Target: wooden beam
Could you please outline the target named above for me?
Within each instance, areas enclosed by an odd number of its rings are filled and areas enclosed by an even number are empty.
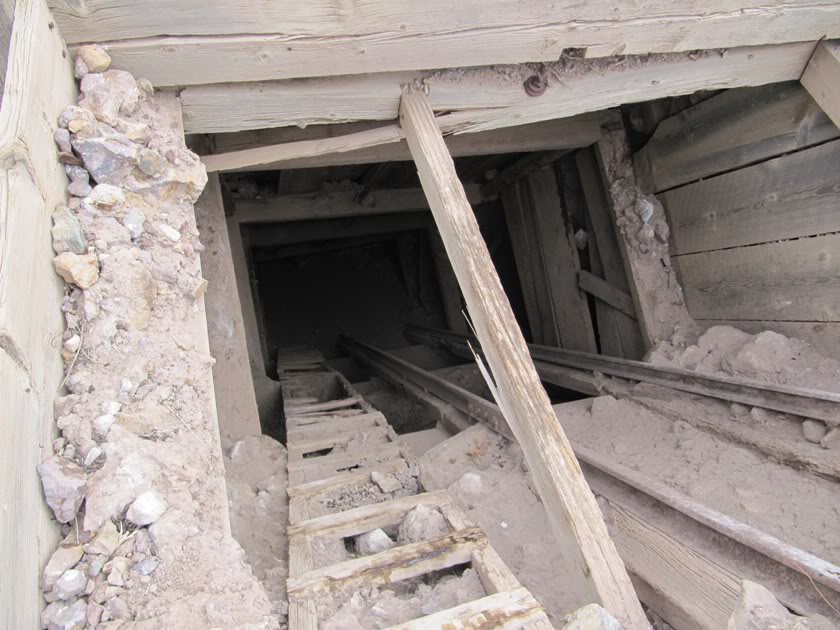
[[[2,93],[5,80],[11,41],[16,0],[0,0],[0,103],[2,103]]]
[[[610,209],[610,204],[600,168],[594,150],[587,149],[576,152],[576,161],[584,197],[586,202],[590,249],[590,259],[593,271],[600,268],[606,281],[622,292],[629,293],[628,275],[626,271]],[[641,359],[645,352],[645,348],[638,321],[635,321],[635,310],[632,318],[625,313],[617,310],[603,302],[597,301],[596,306],[602,353],[630,359]]]
[[[116,66],[152,80],[157,86],[366,73],[401,70],[555,61],[569,48],[581,49],[585,57],[673,52],[814,40],[840,36],[840,10],[834,5],[814,0],[737,0],[686,0],[676,9],[666,0],[638,4],[624,0],[616,6],[599,3],[581,5],[574,0],[518,2],[510,0],[494,0],[483,3],[479,12],[472,6],[437,0],[419,4],[408,1],[374,0],[348,10],[336,10],[331,4],[282,2],[264,4],[250,0],[237,0],[208,7],[197,0],[152,0],[136,6],[117,0],[49,0],[61,31],[70,43],[105,42]]]
[[[692,93],[696,91],[758,85],[799,79],[813,51],[814,43],[805,43],[730,49],[724,57],[716,51],[705,51],[692,56],[654,55],[642,57],[620,57],[611,61],[573,60],[556,67],[549,66],[546,91],[539,97],[528,96],[521,85],[533,72],[528,66],[512,67],[499,76],[488,77],[486,69],[479,68],[450,73],[403,73],[256,84],[232,84],[188,88],[181,93],[186,113],[185,124],[191,134],[279,126],[303,126],[355,120],[390,121],[396,119],[401,85],[422,82],[429,86],[434,110],[442,115],[439,122],[444,134],[473,132],[568,117],[587,112],[599,111],[623,104]]]
[[[457,332],[467,333],[467,324],[459,286],[439,233],[436,228],[429,228],[428,232],[430,245],[437,276],[444,313],[448,329]]]
[[[478,336],[497,384],[499,401],[513,432],[517,437],[568,563],[564,569],[588,589],[590,597],[605,607],[629,629],[647,628],[648,624],[623,565],[610,538],[596,502],[584,479],[569,442],[559,424],[538,376],[475,219],[427,99],[420,91],[411,91],[403,95],[400,110],[400,121],[416,163],[421,181],[463,293]]]
[[[218,175],[211,175],[205,189],[195,205],[196,220],[204,250],[200,253],[202,273],[209,283],[204,297],[210,350],[215,360],[212,368],[215,397],[220,431],[225,437],[234,441],[249,435],[262,434],[243,320],[243,311],[238,290],[220,183]]]
[[[629,316],[634,319],[636,318],[634,307],[633,300],[630,294],[617,288],[609,283],[605,280],[585,270],[580,270],[578,276],[578,283],[580,288],[596,298]]]
[[[547,165],[551,164],[568,153],[568,151],[546,151],[544,152],[532,152],[514,162],[505,168],[494,178],[484,185],[485,190],[490,191],[498,191],[504,186],[509,184],[524,176],[541,169]]]
[[[840,41],[822,41],[817,47],[802,76],[801,83],[835,124],[840,128]]]
[[[663,121],[645,147],[633,157],[640,186],[647,192],[659,192],[736,169],[839,137],[840,132],[803,87],[797,82],[728,90]]]
[[[308,220],[402,213],[428,209],[428,204],[422,189],[385,189],[369,191],[361,202],[357,201],[357,195],[354,191],[323,192],[275,197],[257,200],[238,200],[236,204],[235,217],[240,224]],[[471,203],[477,204],[489,199],[483,197],[479,187],[474,185],[467,188]]]

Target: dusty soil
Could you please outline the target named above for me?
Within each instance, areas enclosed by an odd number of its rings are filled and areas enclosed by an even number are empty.
[[[207,180],[203,165],[184,145],[180,108],[173,94],[152,95],[151,85],[119,70],[84,75],[80,103],[62,113],[56,140],[68,164],[72,197],[54,216],[55,268],[69,284],[62,309],[66,323],[63,353],[66,364],[68,394],[57,401],[55,409],[60,436],[53,445],[55,456],[40,467],[46,499],[64,528],[65,539],[45,575],[45,596],[50,602],[42,618],[45,628],[76,628],[85,625],[127,629],[278,628],[281,620],[245,560],[245,553],[230,535],[222,458],[215,409],[203,298],[207,283],[202,278],[199,257],[201,247],[193,207]]]

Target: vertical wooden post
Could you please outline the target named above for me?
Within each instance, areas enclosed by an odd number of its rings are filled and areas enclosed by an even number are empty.
[[[438,281],[444,313],[449,330],[461,333],[467,333],[466,321],[463,313],[460,290],[450,262],[446,254],[444,245],[436,228],[430,228],[428,232],[430,245]]]
[[[400,121],[434,217],[461,288],[479,340],[497,384],[500,405],[522,449],[567,561],[566,570],[586,587],[590,600],[601,604],[620,620],[628,630],[640,629],[649,627],[624,566],[610,538],[597,504],[585,481],[569,442],[557,419],[531,360],[528,350],[502,286],[426,96],[417,90],[404,93],[400,107]]]
[[[819,42],[801,78],[801,83],[836,126],[840,128],[840,40]]]

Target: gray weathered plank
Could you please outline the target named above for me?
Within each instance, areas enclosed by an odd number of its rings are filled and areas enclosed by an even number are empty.
[[[840,128],[840,40],[822,42],[818,45],[801,78],[802,84],[836,125]]]

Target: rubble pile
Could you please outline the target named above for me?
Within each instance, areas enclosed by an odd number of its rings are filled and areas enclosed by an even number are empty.
[[[110,68],[110,58],[100,46],[83,46],[75,65],[81,93],[77,105],[68,107],[59,118],[55,139],[70,182],[68,203],[55,209],[52,230],[56,272],[68,283],[62,308],[66,324],[63,342],[67,393],[55,402],[58,436],[51,456],[39,466],[45,498],[63,529],[64,538],[44,569],[43,592],[48,603],[41,620],[49,630],[181,628],[279,628],[283,619],[246,563],[244,553],[230,535],[221,448],[219,443],[202,298],[207,285],[200,270],[200,243],[192,207],[208,180],[202,163],[185,147],[177,96],[154,92],[149,82]]]

